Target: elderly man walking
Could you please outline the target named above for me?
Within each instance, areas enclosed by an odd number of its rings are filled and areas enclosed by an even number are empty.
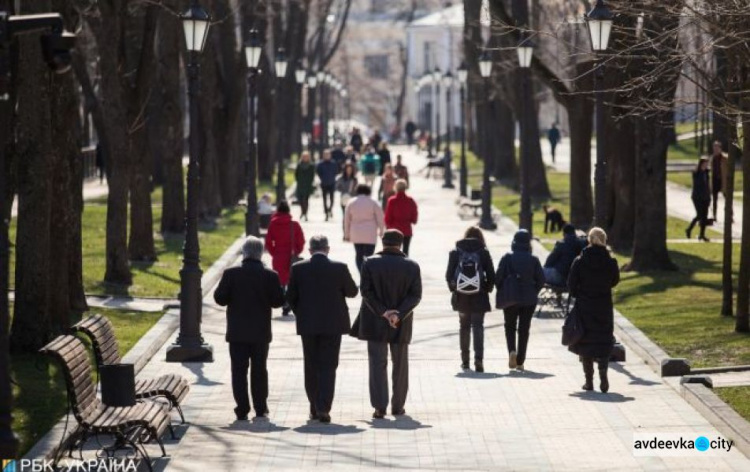
[[[396,416],[405,414],[404,407],[408,390],[408,346],[412,338],[413,311],[420,302],[422,294],[421,276],[419,265],[407,257],[401,250],[404,238],[399,230],[387,230],[382,237],[383,251],[365,260],[362,267],[361,288],[363,301],[359,316],[359,325],[355,333],[359,339],[368,341],[369,377],[369,385],[371,404],[374,409],[373,418],[379,419],[384,417],[389,401],[389,392],[387,374],[388,350],[390,350],[393,367],[393,394],[391,400],[391,413]]]
[[[328,238],[318,235],[311,238],[309,244],[311,258],[293,265],[286,297],[296,316],[297,333],[302,339],[304,362],[305,387],[310,406],[310,419],[317,419],[323,423],[331,423],[330,412],[333,400],[342,335],[350,331],[349,313],[346,298],[355,297],[359,292],[346,264],[330,260],[328,256],[329,250]]]
[[[284,293],[277,273],[265,267],[261,261],[264,248],[262,240],[250,235],[242,246],[243,259],[241,267],[234,267],[226,270],[214,294],[215,302],[221,306],[227,306],[227,321],[226,340],[229,344],[231,362],[232,386],[236,406],[234,410],[238,420],[246,420],[250,409],[248,394],[248,369],[251,363],[251,391],[256,417],[267,416],[268,378],[266,364],[270,343],[272,339],[271,320],[272,308],[282,307],[284,300]]]

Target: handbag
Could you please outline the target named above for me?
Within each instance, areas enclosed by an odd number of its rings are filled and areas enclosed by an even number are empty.
[[[509,272],[503,280],[503,284],[498,292],[496,300],[496,308],[501,309],[507,308],[519,304],[521,300],[521,276],[512,269],[512,256],[509,259],[510,263]]]
[[[573,308],[568,314],[565,319],[562,329],[562,337],[561,341],[563,346],[574,346],[584,337],[584,328],[575,305]]]

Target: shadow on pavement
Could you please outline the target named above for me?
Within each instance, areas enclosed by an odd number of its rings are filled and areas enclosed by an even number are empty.
[[[334,435],[355,434],[364,432],[365,430],[354,425],[343,425],[334,423],[326,424],[311,420],[305,425],[295,428],[294,431],[299,433],[306,434]]]
[[[392,420],[387,418],[363,421],[370,427],[374,429],[385,429],[408,430],[414,430],[432,428],[432,425],[426,425],[414,419],[408,415],[401,415]]]
[[[660,385],[663,383],[657,382],[644,379],[633,374],[629,371],[622,365],[618,363],[611,363],[610,368],[615,371],[623,374],[630,378],[630,384],[633,385],[649,386]]]
[[[194,385],[208,386],[212,386],[223,385],[223,383],[212,380],[205,376],[204,371],[204,363],[188,363],[186,362],[181,365],[186,368],[196,375],[197,379]]]
[[[277,425],[267,418],[253,418],[252,421],[235,421],[227,426],[221,427],[222,430],[233,431],[246,431],[254,433],[267,433],[282,432],[290,429],[291,428]]]
[[[479,373],[474,371],[468,370],[470,371],[463,371],[456,374],[455,377],[459,378],[478,379],[493,379],[500,378],[506,376],[496,373],[489,373],[491,372]]]
[[[578,398],[587,401],[595,401],[605,403],[622,403],[636,400],[632,397],[627,397],[617,393],[604,393],[593,391],[586,391],[584,392],[576,392],[569,394],[569,396]]]
[[[540,372],[536,372],[529,370],[520,371],[516,370],[512,370],[507,377],[518,378],[523,378],[535,380],[548,378],[554,376],[554,374],[544,373]]]

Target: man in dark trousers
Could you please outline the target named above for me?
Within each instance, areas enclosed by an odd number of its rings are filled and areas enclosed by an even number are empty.
[[[238,420],[247,420],[250,407],[248,396],[248,368],[251,363],[251,393],[256,417],[263,417],[269,414],[267,403],[268,391],[268,377],[266,365],[270,343],[272,339],[271,322],[272,308],[282,307],[284,300],[283,290],[276,272],[265,267],[261,261],[264,248],[262,240],[250,235],[242,247],[243,259],[241,267],[234,267],[226,270],[214,294],[215,302],[221,306],[227,306],[227,321],[226,340],[229,344],[233,394],[236,404],[234,411]]]
[[[334,199],[336,179],[340,169],[337,163],[332,160],[330,150],[324,150],[322,160],[316,165],[316,171],[319,178],[323,197],[324,209],[326,216],[326,221],[333,217],[332,210],[334,203]]]
[[[404,407],[408,390],[408,346],[412,338],[413,311],[421,300],[422,290],[420,269],[417,263],[407,257],[401,250],[404,237],[400,231],[393,229],[385,231],[382,239],[383,251],[365,260],[361,272],[361,289],[363,301],[359,316],[359,325],[357,329],[357,338],[368,341],[369,377],[369,385],[371,404],[374,409],[373,418],[380,419],[384,417],[389,401],[387,367],[389,347],[393,366],[393,394],[391,400],[391,412],[394,416],[405,415]]]
[[[310,419],[317,419],[323,423],[331,423],[330,412],[333,400],[342,335],[350,332],[350,321],[346,298],[353,298],[359,293],[346,264],[340,262],[332,261],[328,258],[329,248],[328,239],[324,236],[318,235],[311,238],[309,244],[311,258],[294,264],[292,268],[287,293],[287,299],[296,316],[297,333],[302,339],[304,359],[305,388],[310,405]]]

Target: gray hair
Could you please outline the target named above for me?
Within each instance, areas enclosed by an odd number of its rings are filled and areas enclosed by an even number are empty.
[[[310,238],[309,245],[310,251],[316,252],[323,251],[329,249],[329,243],[328,238],[324,235],[315,235]]]
[[[264,245],[262,240],[254,236],[248,236],[243,244],[242,249],[243,259],[248,259],[261,260],[262,255],[264,250]]]

